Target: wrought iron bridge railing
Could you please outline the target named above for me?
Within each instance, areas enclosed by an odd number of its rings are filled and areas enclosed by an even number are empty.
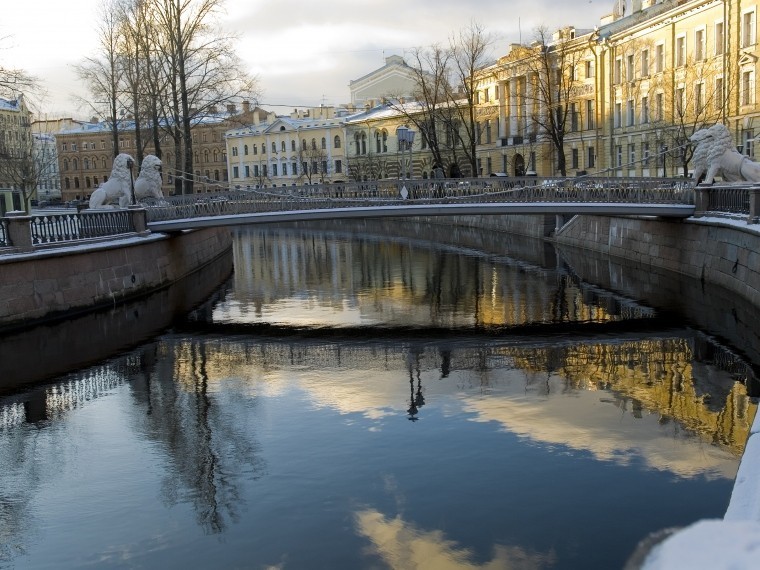
[[[591,203],[694,204],[693,186],[681,180],[650,178],[644,179],[598,178],[539,179],[534,177],[516,178],[489,177],[472,179],[418,180],[392,180],[266,188],[242,187],[226,192],[169,197],[163,200],[148,200],[147,221],[154,222],[212,216],[265,212],[394,205],[410,201],[420,204],[481,203],[538,203],[542,202]]]

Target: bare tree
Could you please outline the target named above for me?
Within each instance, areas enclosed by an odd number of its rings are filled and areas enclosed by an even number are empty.
[[[572,116],[570,103],[574,100],[574,93],[577,82],[575,70],[584,55],[584,45],[574,41],[574,31],[571,27],[559,30],[553,37],[545,27],[540,27],[536,30],[534,46],[530,48],[531,56],[526,59],[526,65],[533,80],[530,86],[531,95],[525,95],[532,105],[531,119],[543,137],[549,141],[555,155],[556,168],[562,176],[566,176],[567,170],[565,151],[565,139]]]
[[[655,125],[661,134],[660,141],[669,148],[668,155],[681,170],[684,176],[688,176],[688,168],[694,152],[694,147],[689,144],[691,135],[696,131],[717,122],[722,122],[726,92],[732,86],[726,85],[720,69],[720,62],[715,59],[696,59],[690,56],[682,64],[676,72],[664,74],[653,84],[655,99]],[[663,111],[667,109],[670,115]]]
[[[12,141],[6,141],[0,142],[0,181],[16,189],[20,192],[23,210],[29,213],[31,200],[35,199],[37,190],[43,180],[49,180],[51,171],[55,170],[57,161],[57,153],[50,151],[50,144],[46,145],[44,139],[40,137],[38,145],[30,127],[30,115],[21,97],[20,104],[20,121]]]
[[[80,98],[80,102],[110,126],[113,153],[114,157],[119,154],[119,135],[123,104],[121,99],[122,81],[124,68],[120,52],[120,43],[122,32],[122,12],[119,8],[117,0],[101,0],[97,23],[98,48],[95,54],[86,58],[82,63],[74,67],[79,78],[87,84],[92,100]]]
[[[213,22],[222,5],[224,0],[152,0],[157,22],[162,35],[161,47],[164,66],[164,79],[168,84],[171,96],[167,99],[171,108],[167,114],[171,121],[168,133],[175,138],[177,164],[182,155],[181,193],[193,193],[193,154],[192,127],[208,115],[219,105],[224,105],[241,98],[250,98],[254,91],[254,81],[242,72],[232,46],[232,39],[213,26]]]
[[[469,165],[473,177],[478,175],[476,150],[480,137],[479,127],[476,117],[477,86],[483,78],[478,72],[488,64],[489,50],[494,40],[494,36],[486,32],[480,24],[473,22],[450,40],[451,63],[457,88],[446,93],[448,104],[446,108],[448,112],[442,115],[448,131],[454,135]]]

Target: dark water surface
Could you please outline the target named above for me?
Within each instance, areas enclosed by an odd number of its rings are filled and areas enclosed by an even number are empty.
[[[352,237],[348,230],[256,229],[235,231],[234,275],[217,289],[230,270],[224,259],[181,288],[113,312],[6,336],[0,345],[2,363],[13,361],[0,403],[0,568],[425,568],[448,570],[471,568],[621,568],[640,540],[653,531],[724,515],[756,404],[748,392],[754,381],[753,346],[737,346],[752,326],[729,297],[635,268],[620,267],[528,240],[445,227],[393,231],[378,224]],[[680,305],[686,298],[701,304],[697,315]],[[711,313],[734,316],[703,327]],[[80,352],[66,354],[67,343],[82,344]]]

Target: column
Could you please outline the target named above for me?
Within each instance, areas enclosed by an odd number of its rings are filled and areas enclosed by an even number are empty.
[[[517,114],[518,110],[517,101],[517,78],[512,78],[509,82],[509,135],[512,137],[516,136],[518,131],[517,124]]]

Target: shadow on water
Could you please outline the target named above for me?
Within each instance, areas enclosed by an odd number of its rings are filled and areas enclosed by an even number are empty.
[[[105,310],[101,310],[48,325],[43,325],[0,336],[0,359],[3,371],[0,381],[0,395],[47,380],[134,347],[162,332],[177,319],[211,296],[232,275],[233,254],[229,251],[203,268],[171,286],[147,297]]]

